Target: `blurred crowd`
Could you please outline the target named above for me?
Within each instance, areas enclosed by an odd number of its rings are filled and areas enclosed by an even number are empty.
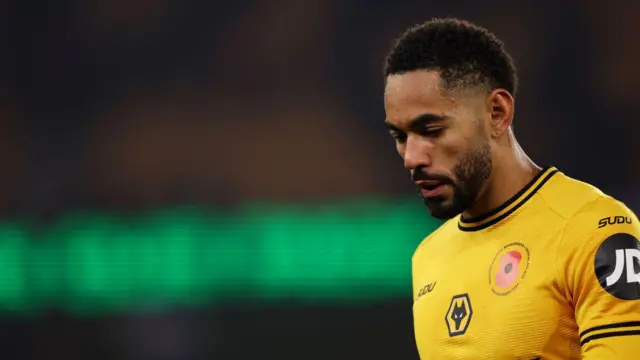
[[[84,207],[136,209],[171,203],[234,203],[263,199],[279,201],[313,201],[371,194],[393,195],[410,191],[405,173],[383,126],[381,63],[391,40],[407,26],[435,16],[453,15],[472,19],[499,34],[519,65],[521,84],[517,97],[516,134],[537,163],[555,165],[567,173],[628,197],[640,177],[637,164],[639,123],[634,117],[639,110],[634,91],[640,76],[640,45],[635,41],[640,2],[622,1],[604,5],[596,1],[493,1],[481,4],[468,1],[432,2],[427,1],[295,0],[223,2],[199,0],[125,1],[101,0],[28,3],[5,0],[0,11],[6,48],[0,58],[3,65],[0,144],[0,207],[4,214],[49,215]]]

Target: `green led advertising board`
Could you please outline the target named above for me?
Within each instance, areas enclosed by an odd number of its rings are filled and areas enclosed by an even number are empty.
[[[255,205],[232,211],[191,208],[166,209],[127,216],[93,212],[70,214],[36,233],[28,225],[8,222],[0,225],[0,311],[21,311],[52,307],[74,312],[109,310],[127,310],[138,306],[197,305],[232,299],[270,300],[289,299],[304,301],[359,301],[410,294],[410,258],[417,244],[440,224],[427,215],[419,200],[387,201],[361,200],[313,207],[272,205]]]

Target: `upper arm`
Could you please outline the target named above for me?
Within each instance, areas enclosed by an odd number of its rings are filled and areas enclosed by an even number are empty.
[[[559,274],[560,280],[575,311],[575,318],[579,329],[583,359],[636,359],[640,353],[640,224],[637,217],[623,204],[610,198],[601,198],[587,205],[567,223],[558,255],[560,261]]]

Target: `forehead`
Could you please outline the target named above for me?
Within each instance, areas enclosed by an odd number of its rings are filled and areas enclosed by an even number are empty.
[[[433,114],[443,116],[453,116],[460,104],[457,100],[443,91],[439,74],[434,71],[419,70],[401,74],[388,76],[386,81],[384,99],[387,121],[399,124],[424,114]]]

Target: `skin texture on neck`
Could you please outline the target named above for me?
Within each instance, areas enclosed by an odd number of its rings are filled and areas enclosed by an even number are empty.
[[[462,213],[462,218],[467,219],[477,217],[487,213],[505,203],[528,184],[541,170],[526,154],[516,140],[511,129],[510,129],[503,140],[497,142],[493,149],[493,169],[489,180],[473,205]]]

